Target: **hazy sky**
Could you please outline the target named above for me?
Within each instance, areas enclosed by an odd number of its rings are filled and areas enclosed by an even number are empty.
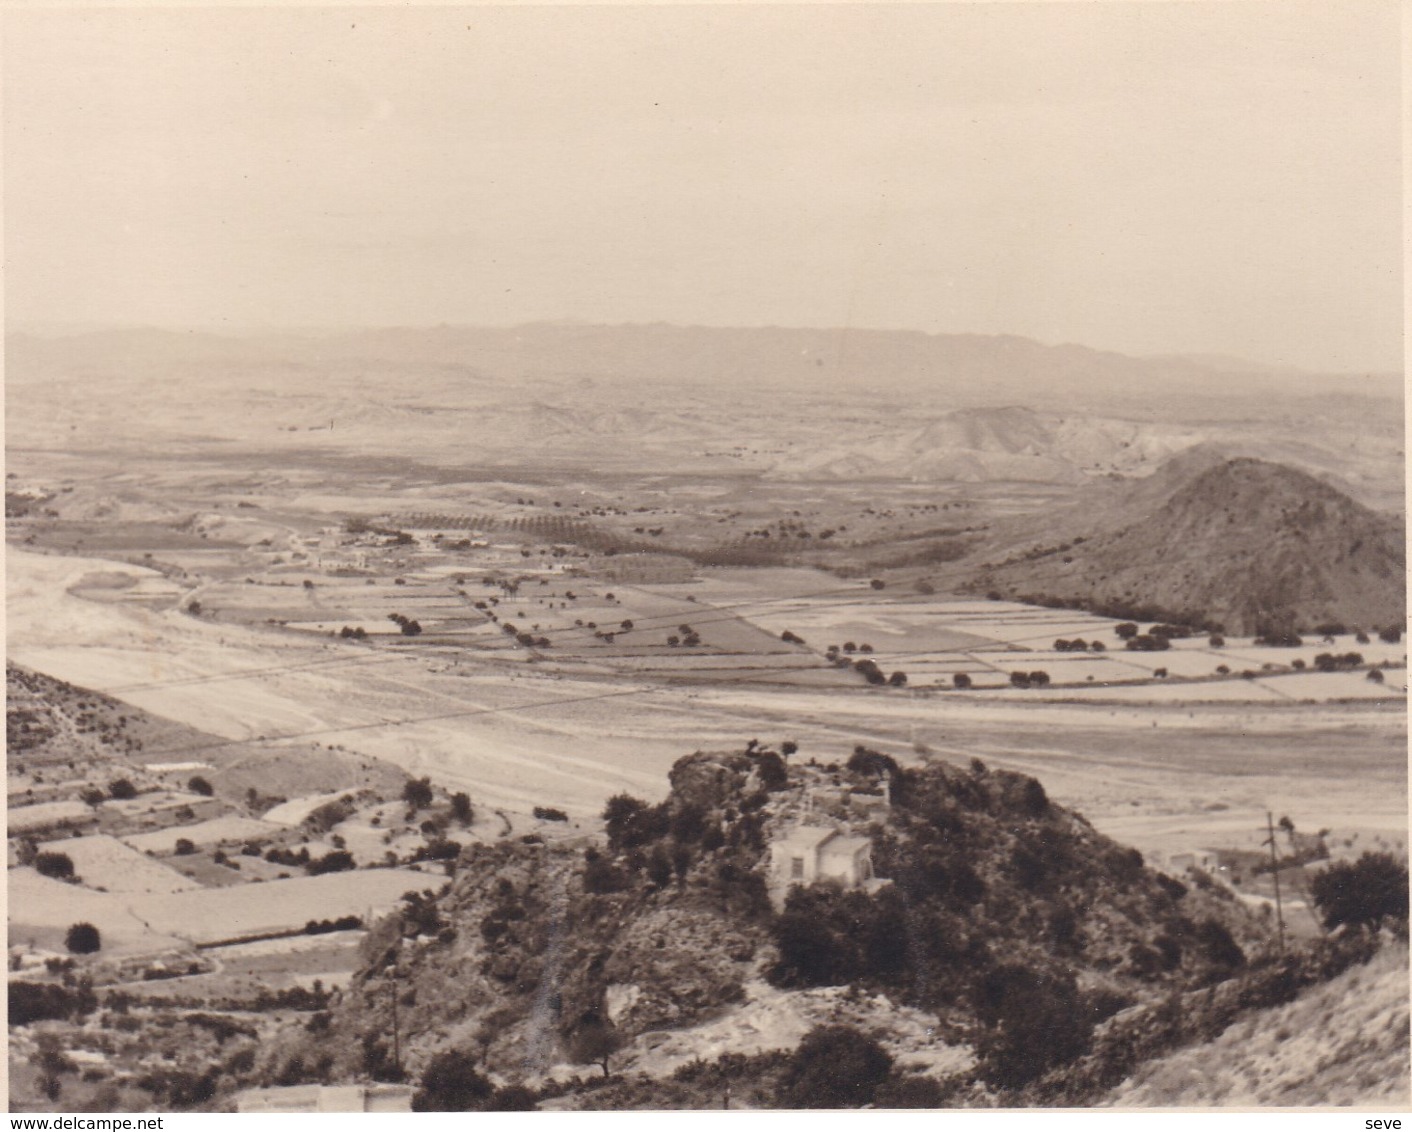
[[[1197,2],[794,6],[7,11],[3,25],[6,314],[11,324],[306,325],[508,324],[539,319],[744,325],[895,327],[940,332],[1011,333],[1136,353],[1213,352],[1325,370],[1402,368],[1398,4]]]

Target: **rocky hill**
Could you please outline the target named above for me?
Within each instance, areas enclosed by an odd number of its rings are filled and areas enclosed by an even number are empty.
[[[716,1068],[765,1105],[792,1041],[761,1049],[762,1010],[805,1012],[825,988],[846,988],[855,1015],[889,1032],[900,1066],[924,1044],[948,1048],[952,1075],[937,1072],[948,1056],[894,1071],[894,1087],[936,1099],[948,1088],[999,1097],[1085,1053],[1103,1021],[1181,990],[1227,980],[1260,956],[1268,929],[1221,889],[1180,883],[1145,869],[1140,855],[1098,834],[1083,818],[1049,802],[1040,783],[1020,774],[940,764],[902,770],[890,757],[858,748],[845,765],[805,763],[753,745],[745,751],[699,754],[678,761],[668,798],[657,806],[619,795],[606,809],[607,841],[525,839],[464,849],[446,886],[405,896],[403,910],[369,934],[361,971],[337,1008],[267,1049],[256,1080],[436,1079],[450,1057],[503,1089],[525,1089],[578,1106],[589,1094],[620,1107],[682,1104],[690,1073],[653,1076],[650,1053],[665,1036],[719,1058]],[[786,900],[770,871],[770,846],[801,823],[824,824],[868,843],[881,884],[845,889],[831,883],[792,889]],[[933,1021],[901,1038],[895,1026],[910,1010]],[[706,1029],[733,1034],[749,1056],[705,1039]]]
[[[1066,536],[1054,543],[1028,547],[978,572],[971,585],[978,590],[1140,616],[1127,610],[1152,609],[1160,616],[1196,624],[1220,624],[1230,633],[1256,633],[1337,623],[1352,627],[1400,626],[1405,618],[1405,558],[1403,524],[1363,506],[1330,485],[1294,468],[1249,458],[1236,458],[1209,465],[1172,491],[1173,475],[1142,486],[1115,510],[1124,523],[1116,529],[1072,511]],[[1133,504],[1152,504],[1144,515]],[[1194,453],[1183,466],[1202,458]]]

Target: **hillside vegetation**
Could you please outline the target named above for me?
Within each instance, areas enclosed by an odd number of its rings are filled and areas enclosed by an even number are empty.
[[[425,1079],[458,1058],[488,1081],[480,1106],[496,1107],[490,1090],[529,1087],[561,1106],[691,1107],[697,1077],[763,1105],[786,1103],[799,1065],[780,1051],[722,1056],[710,1069],[654,1078],[641,1064],[643,1034],[686,1031],[738,1013],[762,980],[801,1000],[832,986],[876,1005],[873,1020],[921,1009],[968,1069],[959,1073],[893,1069],[881,1096],[925,1098],[925,1103],[1062,1103],[1071,1086],[1087,1096],[1114,1068],[1110,1029],[1125,1035],[1173,997],[1250,984],[1258,1000],[1269,982],[1297,988],[1331,963],[1327,957],[1299,972],[1269,964],[1268,926],[1217,885],[1186,885],[1145,868],[1140,855],[1097,833],[1082,817],[1049,802],[1040,783],[1025,775],[938,763],[904,771],[887,756],[859,747],[846,765],[788,765],[780,754],[751,745],[746,751],[694,754],[675,764],[669,798],[656,806],[620,795],[607,806],[607,846],[584,838],[547,844],[539,837],[465,848],[446,887],[407,894],[402,911],[380,924],[364,944],[364,965],[341,1003],[313,1027],[269,1048],[255,1080]],[[767,890],[768,844],[804,816],[871,839],[877,874],[891,881],[871,893],[824,884],[793,889],[779,910]],[[878,808],[882,780],[891,787],[892,806]],[[614,1067],[635,1060],[637,1072],[613,1077]]]
[[[1389,947],[1364,966],[1355,967],[1327,983],[1309,989],[1293,1003],[1250,1013],[1215,1039],[1150,1062],[1110,1094],[1104,1103],[1126,1107],[1269,1106],[1288,1107],[1352,1105],[1406,1107],[1412,1094],[1408,1063],[1409,1013],[1408,953],[1405,946]]]

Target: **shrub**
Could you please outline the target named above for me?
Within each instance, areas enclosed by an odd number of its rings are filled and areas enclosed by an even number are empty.
[[[196,851],[196,846],[191,840],[184,838],[179,838],[175,841],[174,850],[176,856],[193,855]]]
[[[1218,972],[1225,974],[1245,965],[1246,956],[1225,926],[1215,919],[1205,919],[1195,926],[1194,937],[1207,963]]]
[[[565,822],[569,820],[567,814],[562,810],[551,808],[535,806],[533,810],[533,815],[536,819],[548,821]]]
[[[137,791],[134,785],[127,778],[119,778],[110,783],[108,787],[108,793],[113,799],[122,800],[128,800],[136,797]]]
[[[1364,852],[1355,862],[1334,862],[1314,876],[1311,886],[1311,895],[1327,927],[1380,928],[1384,919],[1407,920],[1409,907],[1407,866],[1388,853]]]
[[[70,926],[65,937],[66,948],[73,954],[90,954],[101,950],[101,935],[99,931],[93,924],[86,922],[79,922]]]
[[[310,860],[305,867],[308,875],[315,876],[341,871],[347,871],[356,868],[356,863],[351,853],[345,850],[334,850],[320,858]]]
[[[893,1059],[875,1039],[849,1026],[827,1026],[814,1028],[806,1035],[788,1063],[782,1076],[778,1101],[785,1108],[855,1108],[872,1104],[880,1087],[887,1081],[892,1069]]]
[[[533,1111],[537,1110],[537,1094],[532,1090],[522,1085],[510,1084],[496,1089],[489,1101],[485,1106],[485,1111],[498,1112],[512,1112]]]
[[[419,779],[409,779],[404,785],[402,797],[414,811],[431,806],[433,799],[433,792],[429,777],[424,777]]]
[[[1007,1089],[1019,1088],[1058,1065],[1067,1064],[1088,1051],[1092,1039],[1093,1017],[1072,978],[1052,976],[1018,964],[996,966],[981,980],[977,992],[976,1011],[986,1029],[976,1044],[981,1078],[992,1086]]]
[[[589,1011],[582,1018],[569,1036],[568,1049],[569,1058],[576,1064],[595,1064],[601,1066],[605,1079],[610,1074],[610,1058],[622,1047],[623,1039],[612,1023],[603,1018],[595,1011]]]
[[[854,773],[875,778],[899,774],[899,766],[892,757],[858,744],[846,764],[846,769]]]
[[[596,894],[607,894],[622,891],[629,886],[629,879],[605,857],[592,848],[585,852],[584,887],[586,892]]]
[[[35,1021],[68,1019],[77,1013],[86,1012],[84,1008],[84,992],[76,992],[55,983],[37,983],[14,980],[8,983],[8,1020],[11,1025],[27,1025]],[[90,990],[87,997],[93,997]]]
[[[33,866],[41,875],[55,879],[68,879],[74,877],[75,872],[72,860],[67,854],[60,852],[44,851],[38,853],[33,859]]]
[[[209,797],[214,794],[214,789],[207,779],[198,775],[192,777],[188,782],[187,787],[190,792]]]
[[[773,934],[778,950],[778,963],[767,975],[774,985],[788,987],[843,985],[865,977],[887,977],[899,973],[907,963],[908,924],[900,893],[886,888],[873,897],[857,891],[843,892],[824,886],[793,889],[788,893],[784,910],[774,923]]]
[[[788,784],[788,773],[786,763],[780,755],[772,751],[763,751],[755,758],[755,766],[764,789],[771,792],[785,789]]]
[[[475,1111],[482,1108],[495,1092],[493,1085],[477,1068],[474,1058],[467,1052],[459,1050],[446,1050],[433,1057],[422,1076],[419,1088],[413,1096],[412,1107],[415,1112],[456,1112]]]
[[[603,815],[610,846],[616,851],[640,847],[665,835],[669,822],[669,816],[665,805],[654,806],[626,794],[619,794],[610,798],[606,804]]]

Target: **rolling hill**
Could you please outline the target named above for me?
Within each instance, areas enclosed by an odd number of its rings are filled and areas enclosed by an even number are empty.
[[[1211,460],[1210,453],[1193,454],[1175,471],[1137,489],[1141,494],[1114,509],[1122,525],[1105,526],[1078,509],[1069,513],[1068,534],[1062,541],[1021,551],[974,576],[972,587],[1009,596],[1054,599],[1091,608],[1152,608],[1194,622],[1220,623],[1231,633],[1252,633],[1289,627],[1309,629],[1326,621],[1364,627],[1402,624],[1405,618],[1405,548],[1401,522],[1361,505],[1322,480],[1294,468],[1245,457],[1212,463],[1156,503],[1181,470]],[[1135,518],[1143,503],[1157,504]]]

